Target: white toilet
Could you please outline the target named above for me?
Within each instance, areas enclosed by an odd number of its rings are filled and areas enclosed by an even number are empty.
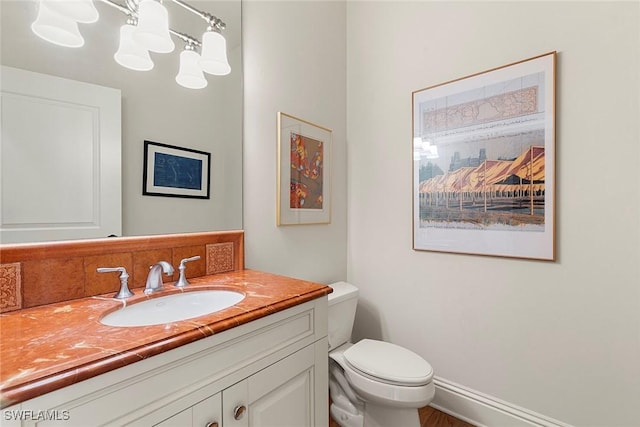
[[[357,305],[358,289],[354,286],[345,282],[330,284],[334,291],[328,297],[328,303],[330,395],[333,402],[330,409],[331,416],[341,427],[388,427],[393,426],[420,427],[418,409],[429,404],[434,396],[433,369],[423,358],[407,349],[393,344],[375,340],[364,339],[354,344],[349,343]]]

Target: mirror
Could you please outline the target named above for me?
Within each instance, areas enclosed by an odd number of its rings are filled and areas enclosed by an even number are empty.
[[[241,1],[187,0],[189,5],[218,17],[227,24],[223,34],[227,42],[227,53],[232,72],[224,77],[205,74],[208,84],[205,89],[187,89],[177,84],[175,80],[179,65],[179,56],[185,45],[179,38],[173,37],[176,49],[168,54],[150,53],[155,67],[147,72],[129,70],[116,63],[113,57],[118,48],[120,26],[126,23],[125,14],[99,0],[93,0],[100,16],[96,23],[78,25],[86,44],[79,48],[67,48],[52,44],[36,36],[30,28],[37,15],[38,5],[37,0],[3,0],[0,5],[1,27],[1,61],[3,65],[121,90],[122,180],[122,235],[145,235],[242,229],[242,63],[241,40]],[[144,140],[210,153],[210,199],[166,197],[143,195]],[[172,29],[201,40],[207,25],[206,21],[169,0],[165,0]],[[2,184],[20,186],[19,181]],[[113,0],[124,5],[126,0]]]

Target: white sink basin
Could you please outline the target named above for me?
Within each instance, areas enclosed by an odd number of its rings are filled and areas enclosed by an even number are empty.
[[[225,290],[203,290],[201,291],[192,291],[155,298],[127,306],[104,316],[100,321],[104,325],[120,327],[130,327],[156,325],[189,319],[216,312],[232,306],[243,300],[246,296],[242,293]]]

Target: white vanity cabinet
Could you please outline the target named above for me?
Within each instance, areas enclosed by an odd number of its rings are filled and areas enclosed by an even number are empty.
[[[309,346],[297,352],[223,391],[223,427],[311,426],[316,425],[314,418],[314,384],[315,362],[314,347]]]
[[[234,385],[155,425],[159,427],[183,427],[187,426],[214,427],[223,427],[312,426],[317,425],[314,419],[314,377],[315,363],[314,346],[308,346]]]
[[[155,425],[158,427],[181,427],[190,426],[213,427],[222,427],[222,393],[216,393],[216,394],[198,403],[191,407],[186,409]]]
[[[267,427],[328,426],[327,296],[270,315],[64,388],[24,402],[11,408],[26,413],[68,414],[64,420],[22,420],[22,426],[107,426],[216,427]]]

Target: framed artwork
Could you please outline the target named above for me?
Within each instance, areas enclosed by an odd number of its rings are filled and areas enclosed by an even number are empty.
[[[143,193],[143,195],[172,197],[210,199],[210,153],[192,149],[185,148],[149,141],[144,141]]]
[[[278,111],[277,120],[277,165],[277,225],[328,224],[331,220],[331,158],[332,130]]]
[[[555,83],[556,51],[413,92],[413,249],[421,250],[547,260],[555,261]]]

